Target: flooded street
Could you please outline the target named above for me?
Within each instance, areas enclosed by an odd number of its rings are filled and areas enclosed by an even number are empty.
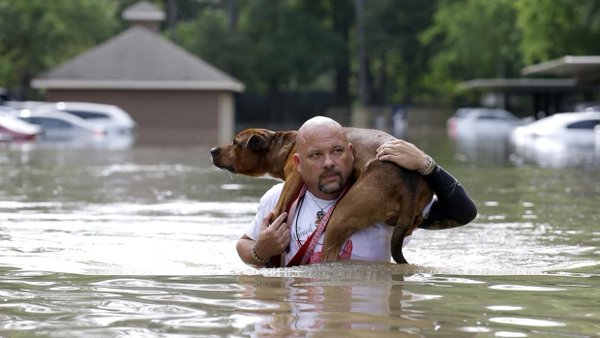
[[[600,155],[597,149],[565,151],[555,154],[514,154],[501,142],[449,142],[442,130],[422,130],[406,137],[423,148],[462,182],[478,206],[479,215],[471,224],[457,229],[438,231],[419,230],[403,252],[411,265],[338,263],[282,269],[254,269],[243,264],[236,254],[235,243],[255,214],[259,197],[276,181],[232,175],[212,167],[207,146],[182,148],[138,146],[122,149],[51,147],[0,144],[0,336],[81,337],[297,336],[429,336],[435,334],[451,337],[475,336],[508,337],[588,337],[600,335],[600,226],[599,202]]]

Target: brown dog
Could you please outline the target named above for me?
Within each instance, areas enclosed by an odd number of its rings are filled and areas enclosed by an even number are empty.
[[[376,160],[376,150],[382,144],[395,138],[385,132],[369,129],[345,128],[349,140],[353,145],[354,153],[353,184],[334,209],[327,226],[323,246],[322,261],[332,261],[338,259],[339,252],[346,240],[355,232],[382,221],[395,226],[391,240],[392,256],[397,263],[406,263],[402,250],[403,240],[423,221],[422,213],[434,194],[423,178],[418,173],[402,168],[391,162]],[[252,176],[261,176],[267,174],[285,181],[283,191],[274,211],[274,218],[284,211],[286,206],[290,205],[302,183],[302,179],[294,167],[292,156],[296,151],[296,131],[272,131],[264,129],[247,129],[235,136],[232,144],[214,148],[210,151],[214,165],[234,173]]]

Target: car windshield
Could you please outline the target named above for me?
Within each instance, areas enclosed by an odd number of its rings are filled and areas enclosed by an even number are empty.
[[[29,118],[24,118],[24,120],[33,124],[39,125],[46,128],[61,129],[68,129],[73,127],[68,123],[64,121],[58,119],[46,117],[31,117]]]
[[[477,119],[484,120],[510,120],[512,119],[508,116],[497,114],[499,115],[485,115],[477,116]]]
[[[567,129],[586,129],[593,130],[596,125],[600,124],[600,119],[592,119],[588,120],[584,120],[571,123],[566,126]]]
[[[77,116],[83,119],[89,120],[94,119],[108,119],[107,115],[102,113],[89,111],[71,110],[64,110],[64,111]]]

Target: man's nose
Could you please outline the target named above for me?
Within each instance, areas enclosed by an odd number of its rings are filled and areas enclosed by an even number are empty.
[[[327,168],[334,166],[335,164],[335,163],[332,156],[328,154],[327,153],[324,157],[323,167],[329,167]]]

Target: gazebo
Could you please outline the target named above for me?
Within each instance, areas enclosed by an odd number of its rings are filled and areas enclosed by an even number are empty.
[[[462,83],[463,88],[470,90],[479,90],[503,95],[507,97],[511,95],[533,95],[533,106],[530,114],[541,112],[550,115],[561,111],[565,98],[570,96],[583,97],[585,101],[597,101],[600,96],[600,56],[573,56],[567,55],[560,58],[537,64],[531,65],[522,69],[522,74],[528,77],[522,78],[473,79]],[[510,109],[508,105],[508,99],[503,99],[503,108]],[[539,78],[539,76],[552,76],[547,78]]]
[[[114,104],[126,110],[136,121],[140,127],[138,142],[143,144],[170,145],[212,145],[230,142],[234,132],[235,114],[234,93],[244,91],[242,83],[163,37],[158,32],[158,24],[165,18],[165,14],[147,1],[141,1],[127,8],[121,16],[133,24],[125,31],[76,57],[37,77],[32,82],[32,87],[45,90],[47,101],[79,101]]]

